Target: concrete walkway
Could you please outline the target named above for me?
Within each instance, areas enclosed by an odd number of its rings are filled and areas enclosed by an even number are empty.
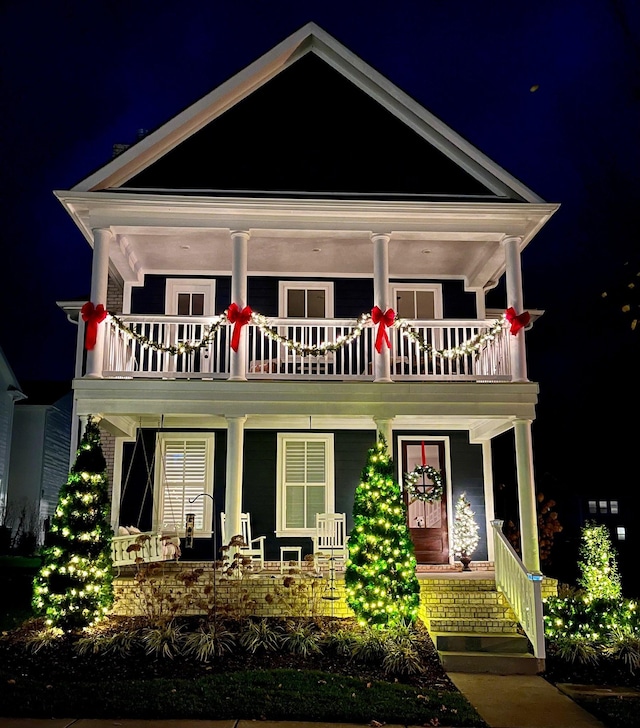
[[[563,693],[540,676],[448,673],[450,679],[473,706],[491,728],[604,728],[603,724]]]

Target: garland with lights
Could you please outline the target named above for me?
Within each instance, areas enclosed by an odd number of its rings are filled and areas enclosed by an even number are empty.
[[[46,547],[42,549],[43,563],[33,582],[32,604],[36,614],[44,616],[47,627],[66,629],[86,627],[98,621],[106,615],[113,601],[111,543],[113,534],[109,517],[110,505],[105,458],[102,451],[98,426],[90,417],[67,482],[61,487],[56,509],[52,517]]]
[[[174,355],[189,354],[208,347],[224,324],[234,323],[234,337],[239,334],[239,326],[245,325],[249,320],[260,329],[265,336],[302,356],[322,356],[329,352],[336,352],[356,340],[367,326],[375,324],[371,313],[364,313],[359,316],[349,333],[338,336],[335,341],[315,344],[304,344],[280,334],[270,323],[268,318],[246,307],[242,310],[248,320],[236,322],[235,311],[231,312],[233,321],[229,317],[230,308],[214,318],[211,324],[205,327],[202,337],[198,340],[180,342],[179,344],[163,344],[135,331],[116,315],[110,314],[111,319],[120,331],[138,342],[142,347]],[[493,322],[486,331],[479,333],[454,347],[443,349],[435,349],[407,320],[396,317],[391,325],[429,356],[435,356],[445,359],[453,359],[477,353],[506,327],[513,324],[504,313],[501,318]],[[379,335],[386,335],[383,329],[379,329]]]
[[[345,566],[345,582],[347,603],[354,612],[359,624],[380,628],[391,627],[417,620],[420,588],[416,575],[416,560],[407,522],[407,514],[400,487],[393,479],[393,463],[388,453],[385,438],[381,436],[368,453],[368,459],[355,492],[353,510],[354,525],[349,538],[349,557]]]
[[[415,500],[426,502],[434,502],[441,499],[444,491],[443,482],[441,472],[430,466],[425,464],[416,467],[411,471],[405,474],[405,488],[411,497]],[[419,486],[418,482],[424,475],[434,483],[432,487]]]

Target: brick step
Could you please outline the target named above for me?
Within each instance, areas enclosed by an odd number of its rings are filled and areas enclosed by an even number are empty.
[[[529,654],[529,641],[524,635],[518,634],[490,633],[458,632],[459,633],[448,632],[440,633],[432,632],[430,635],[438,652],[462,652],[516,654]]]
[[[506,619],[511,621],[515,621],[515,616],[508,606],[494,605],[495,606],[479,605],[449,605],[445,607],[435,607],[430,609],[427,605],[425,608],[425,614],[428,619],[464,619],[468,620],[479,619]]]
[[[447,672],[476,673],[535,675],[544,670],[544,660],[539,660],[531,654],[503,654],[495,653],[442,651],[438,652],[443,666]]]
[[[487,592],[496,591],[496,584],[495,579],[489,578],[485,579],[432,579],[424,580],[421,585],[424,592],[457,592],[461,591],[478,592]]]
[[[482,634],[489,633],[518,634],[518,623],[516,620],[503,618],[472,619],[448,618],[434,618],[428,619],[428,628],[430,633],[454,632],[459,633],[475,633]]]

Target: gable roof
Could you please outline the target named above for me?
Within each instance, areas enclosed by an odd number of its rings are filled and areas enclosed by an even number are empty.
[[[430,199],[504,201],[539,203],[543,200],[315,24],[309,23],[237,74],[73,187],[76,192],[100,191],[208,193],[255,192],[286,194],[381,196]],[[306,153],[304,169],[295,160],[303,146]],[[233,131],[240,136],[230,143],[228,134]],[[311,75],[315,83],[300,83]],[[194,166],[192,159],[207,161]],[[289,156],[284,156],[287,140]]]

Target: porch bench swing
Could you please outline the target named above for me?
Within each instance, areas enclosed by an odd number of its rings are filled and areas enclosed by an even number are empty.
[[[118,575],[121,567],[169,561],[178,561],[181,555],[180,540],[176,526],[149,531],[142,531],[136,526],[131,525],[127,526],[121,525],[113,537],[111,547],[112,563]],[[140,502],[144,504],[151,486],[151,480],[154,469],[155,452],[149,464],[143,437],[139,428],[131,459],[121,495],[121,503],[125,494],[139,442],[142,442],[142,446],[147,474],[144,496]],[[142,515],[142,505],[138,517],[138,525]]]

